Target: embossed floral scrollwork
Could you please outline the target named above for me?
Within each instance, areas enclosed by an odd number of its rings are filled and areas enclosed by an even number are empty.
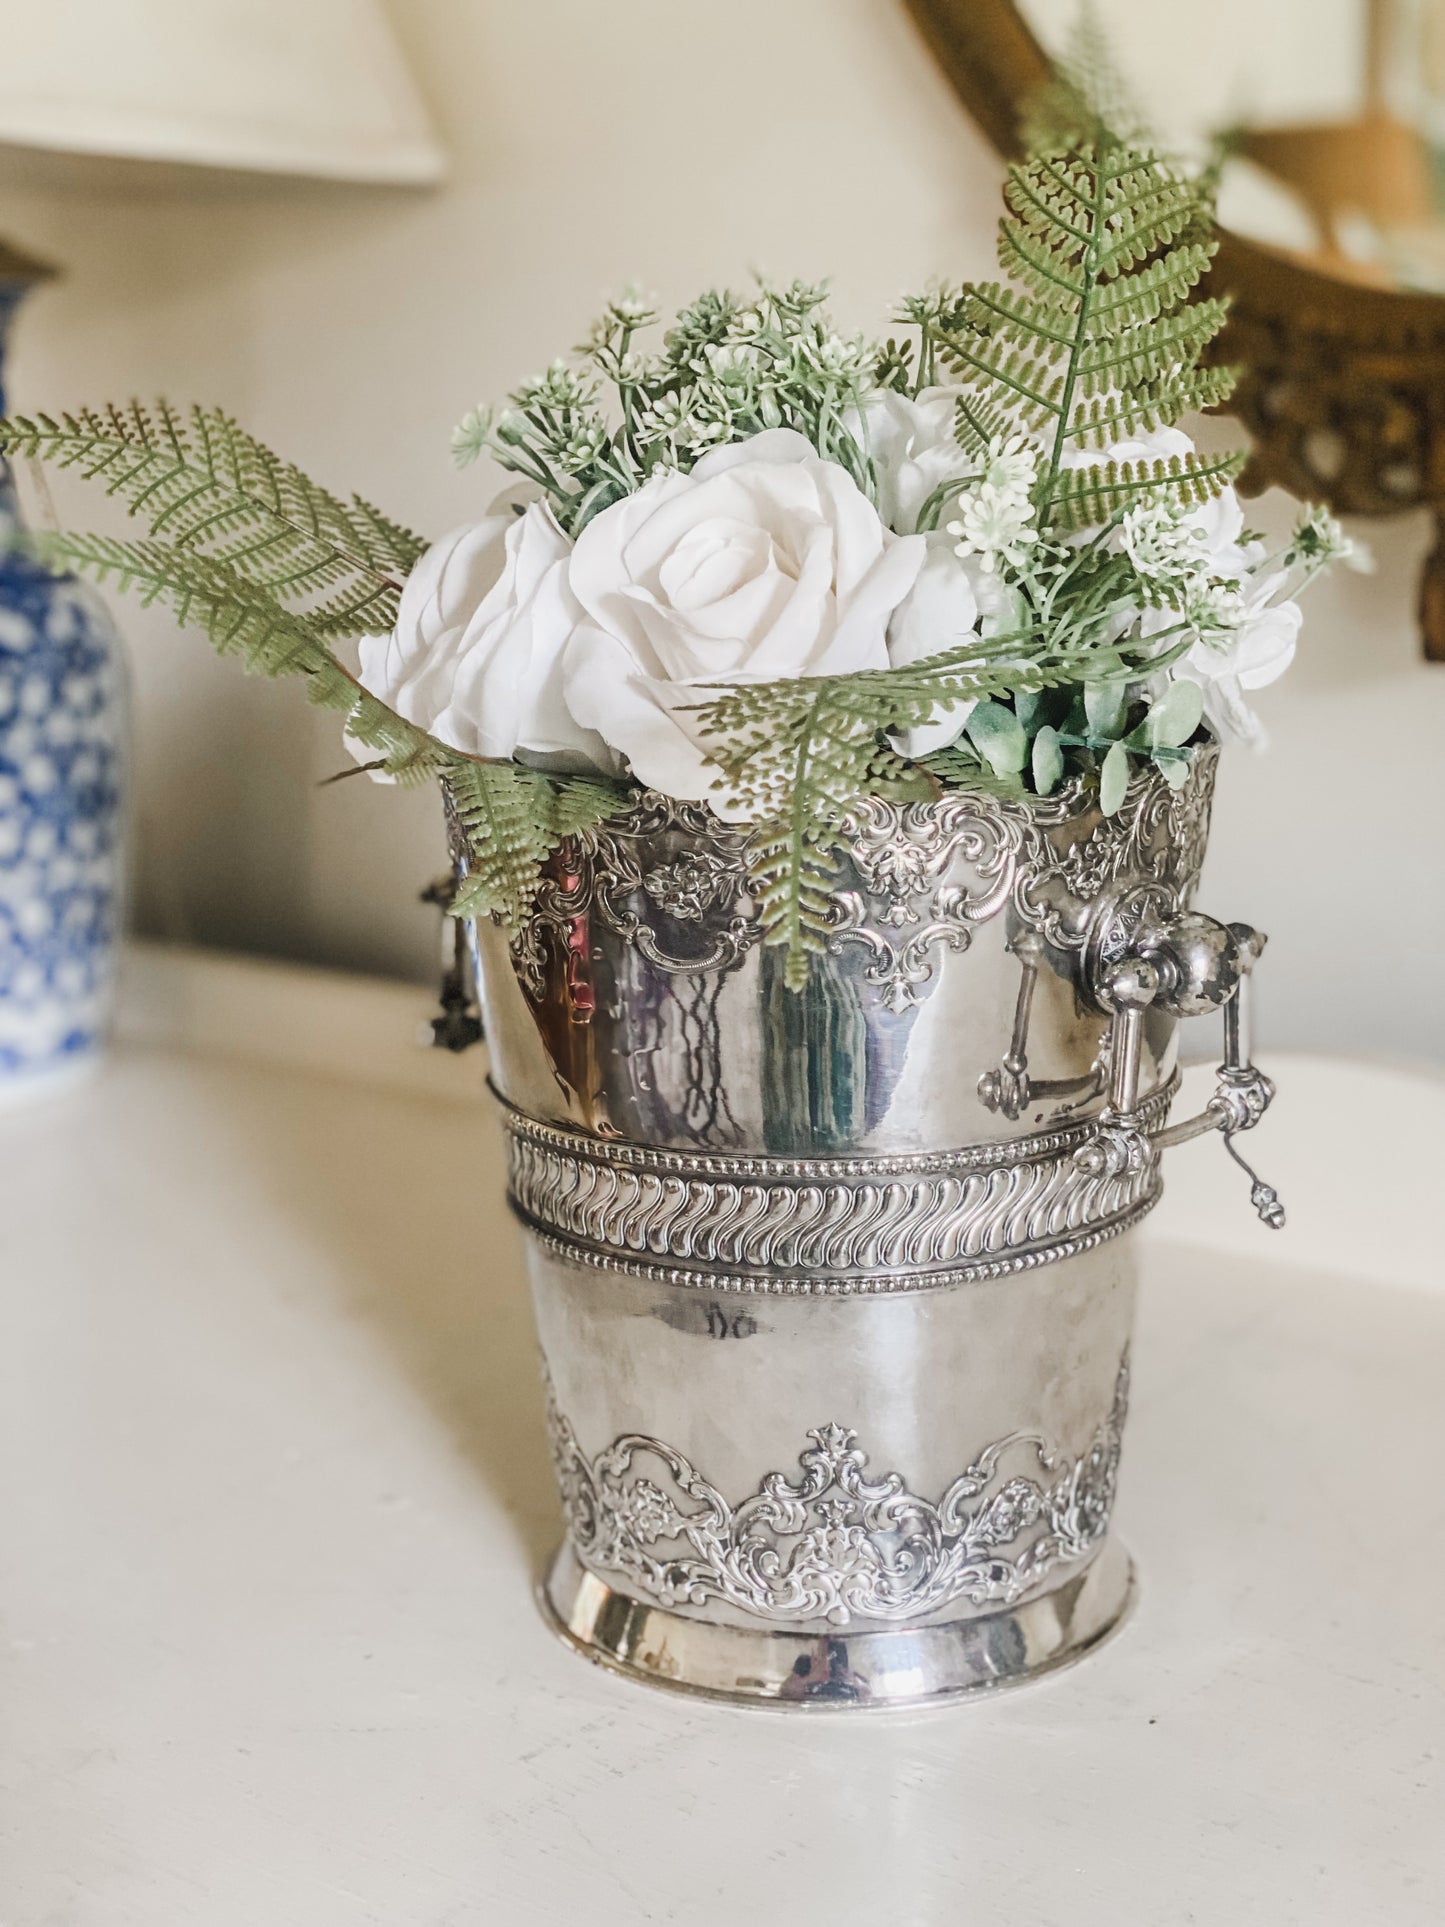
[[[1001,799],[967,791],[907,805],[872,796],[861,801],[844,824],[846,857],[833,896],[832,950],[858,946],[867,952],[862,976],[896,1012],[910,1009],[942,952],[967,950],[977,928],[1007,910],[1065,953],[1082,949],[1091,904],[1121,879],[1157,880],[1183,904],[1196,885],[1207,836],[1215,753],[1200,751],[1189,781],[1176,792],[1151,769],[1136,774],[1116,815],[1102,818],[1084,785],[1076,779],[1048,798]],[[720,823],[706,808],[648,794],[626,812],[567,841],[549,866],[529,919],[511,940],[517,974],[534,997],[543,994],[548,944],[568,946],[582,919],[595,918],[659,969],[672,974],[716,973],[731,968],[760,937],[748,894],[745,832]]]
[[[963,793],[929,803],[899,804],[873,797],[860,804],[847,823],[849,863],[861,888],[841,887],[836,894],[831,948],[861,945],[868,953],[863,979],[879,987],[890,1009],[907,1011],[932,975],[938,952],[967,950],[976,928],[1007,909],[1063,952],[1078,952],[1085,944],[1091,908],[1103,893],[1127,878],[1159,883],[1180,906],[1192,896],[1203,863],[1216,758],[1213,750],[1200,751],[1188,783],[1172,791],[1152,769],[1136,773],[1115,816],[1101,817],[1081,782],[1074,780],[1049,797],[1013,800]],[[967,887],[953,873],[964,865],[972,875]]]
[[[535,999],[544,995],[547,945],[567,945],[578,920],[593,917],[668,974],[699,974],[727,969],[759,939],[757,923],[745,908],[747,880],[743,834],[722,824],[704,808],[648,793],[625,812],[567,840],[544,872],[530,915],[510,941],[514,966],[521,981]],[[648,914],[649,906],[671,922],[675,930],[664,935]],[[679,943],[675,931],[695,926],[696,941]]]
[[[1014,1604],[1059,1566],[1087,1560],[1107,1533],[1115,1492],[1130,1377],[1127,1352],[1120,1364],[1110,1411],[1081,1455],[1071,1460],[1034,1432],[1018,1432],[988,1444],[934,1503],[910,1490],[899,1472],[868,1477],[868,1457],[854,1430],[835,1421],[808,1430],[795,1475],[769,1471],[751,1496],[734,1506],[675,1448],[652,1436],[625,1434],[589,1460],[549,1391],[549,1427],[570,1536],[584,1565],[621,1578],[634,1592],[672,1608],[722,1601],[772,1622],[905,1621],[965,1600],[974,1605]]]

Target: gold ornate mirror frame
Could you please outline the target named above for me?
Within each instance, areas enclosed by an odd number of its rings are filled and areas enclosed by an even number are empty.
[[[1224,229],[1210,279],[1210,292],[1230,295],[1233,309],[1221,345],[1224,359],[1241,362],[1246,372],[1226,411],[1243,420],[1255,443],[1242,486],[1250,494],[1275,484],[1349,514],[1375,516],[1426,506],[1435,517],[1435,544],[1424,565],[1419,614],[1427,658],[1445,662],[1445,296],[1370,285],[1307,263],[1289,253]],[[1002,157],[1017,155],[1021,107],[1048,74],[1048,57],[1012,0],[905,0],[923,36],[963,104]]]

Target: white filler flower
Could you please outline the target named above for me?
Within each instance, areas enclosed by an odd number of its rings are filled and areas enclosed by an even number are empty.
[[[1005,564],[1020,571],[1028,566],[1029,552],[1038,539],[1032,503],[1012,487],[1001,488],[988,481],[959,495],[957,517],[946,525],[948,534],[956,538],[955,552],[961,559],[976,554],[985,573],[995,573]]]

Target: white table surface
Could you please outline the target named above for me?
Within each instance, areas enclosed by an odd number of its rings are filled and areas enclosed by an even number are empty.
[[[529,1589],[558,1532],[517,1238],[502,1208],[499,1130],[478,1094],[481,1062],[413,1051],[426,1000],[400,990],[152,952],[133,968],[124,1043],[94,1084],[0,1116],[0,1923],[7,1927],[535,1927],[784,1921],[791,1927],[1293,1927],[1438,1927],[1445,1915],[1445,1817],[1437,1756],[1445,1739],[1445,1267],[1435,1241],[1445,1137],[1445,1084],[1394,1070],[1280,1059],[1283,1098],[1253,1144],[1292,1212],[1283,1237],[1259,1228],[1217,1142],[1173,1154],[1171,1193],[1151,1223],[1119,1522],[1141,1569],[1141,1603],[1125,1632],[1084,1664],[1029,1688],[929,1714],[801,1718],[680,1703],[589,1669],[543,1629]]]

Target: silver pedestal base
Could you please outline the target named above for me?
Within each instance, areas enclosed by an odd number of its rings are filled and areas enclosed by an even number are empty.
[[[538,1597],[545,1615],[570,1648],[611,1671],[666,1689],[749,1706],[824,1708],[915,1708],[1030,1680],[1068,1664],[1094,1648],[1120,1625],[1134,1598],[1133,1566],[1119,1542],[1110,1537],[1084,1570],[1060,1587],[995,1613],[912,1627],[823,1636],[762,1627],[751,1629],[692,1618],[626,1596],[583,1568],[565,1542]]]

